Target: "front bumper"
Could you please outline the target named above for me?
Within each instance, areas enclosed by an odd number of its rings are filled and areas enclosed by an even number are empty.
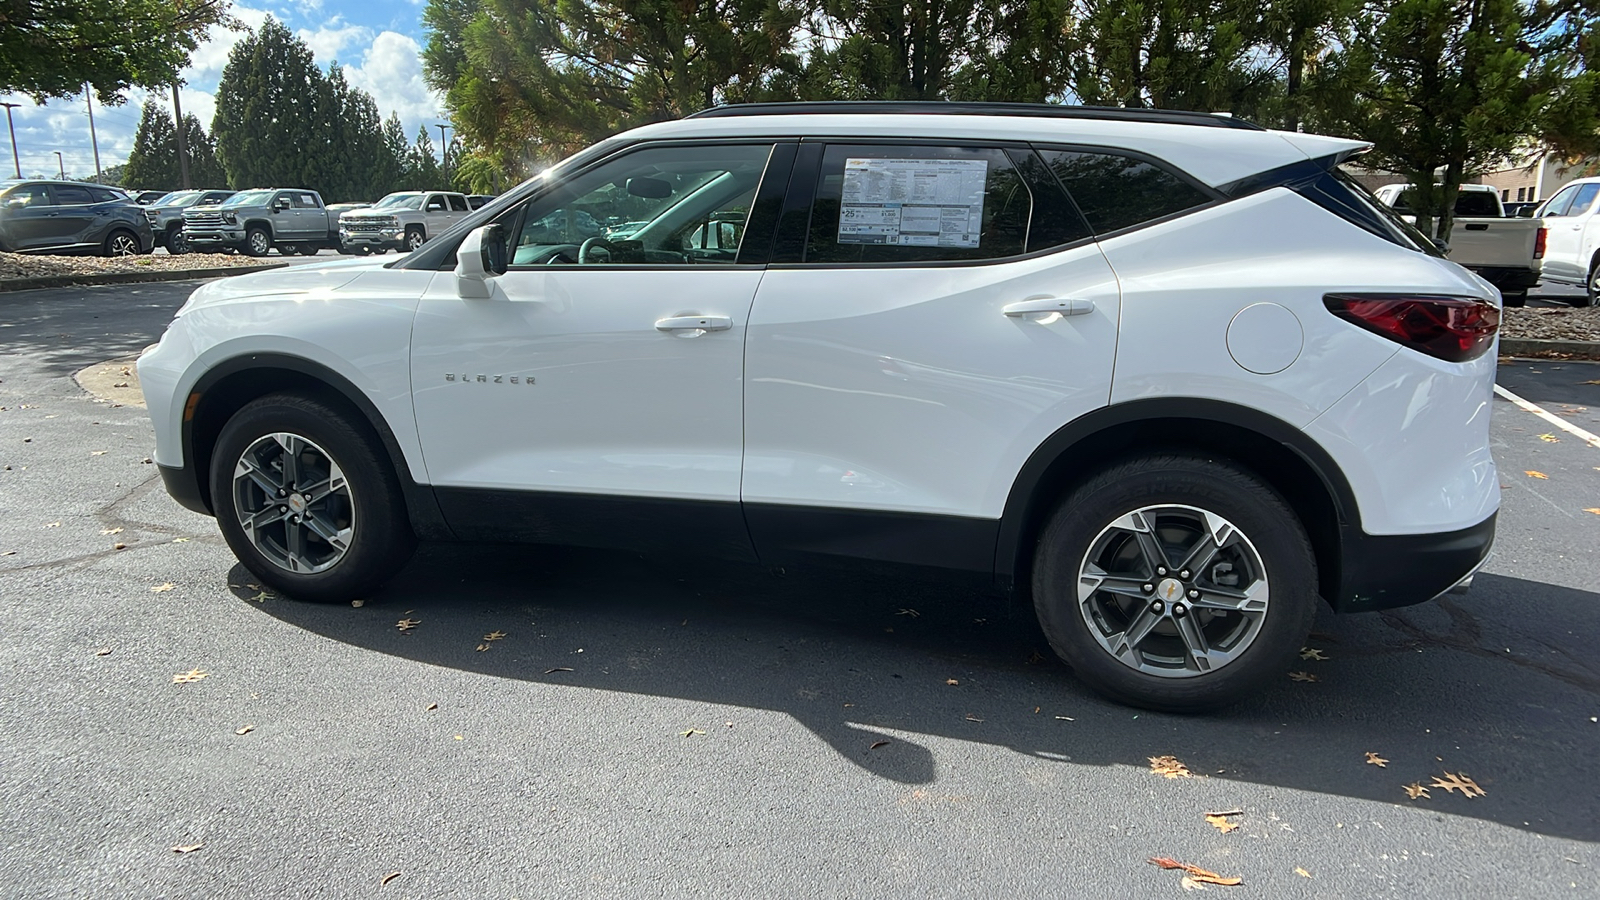
[[[346,249],[353,249],[362,247],[401,250],[405,247],[404,235],[403,231],[361,232],[350,232],[340,231],[340,245]]]
[[[1328,598],[1336,612],[1357,612],[1381,610],[1426,602],[1445,594],[1475,573],[1487,558],[1494,539],[1497,512],[1476,525],[1458,531],[1430,534],[1396,535],[1369,535],[1357,528],[1349,528],[1342,536],[1340,584],[1337,596]]]
[[[182,506],[192,511],[206,515],[213,515],[212,510],[207,506],[199,479],[193,471],[184,466],[175,467],[157,464],[164,486],[169,495]]]
[[[208,246],[239,246],[245,244],[245,234],[242,229],[202,230],[195,230],[185,226],[185,241],[191,246],[201,247]]]

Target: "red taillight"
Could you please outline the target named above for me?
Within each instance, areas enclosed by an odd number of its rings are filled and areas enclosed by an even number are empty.
[[[1471,360],[1481,355],[1492,343],[1500,322],[1500,310],[1483,299],[1427,295],[1367,294],[1329,294],[1324,297],[1325,306],[1335,315],[1358,326],[1440,359],[1455,362]]]
[[[1542,259],[1545,254],[1548,234],[1548,228],[1542,227],[1537,230],[1533,259]]]

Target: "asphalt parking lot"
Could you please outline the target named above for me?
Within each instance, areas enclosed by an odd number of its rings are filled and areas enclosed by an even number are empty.
[[[1027,614],[964,586],[898,573],[767,572],[715,562],[519,547],[428,546],[391,586],[358,608],[292,603],[256,588],[207,520],[172,504],[147,461],[153,440],[142,410],[89,398],[71,373],[153,342],[192,283],[0,293],[0,821],[0,896],[545,898],[550,896],[1175,897],[1181,874],[1145,862],[1165,856],[1244,880],[1208,889],[1239,897],[1594,897],[1600,894],[1600,795],[1592,776],[1600,743],[1600,449],[1501,398],[1494,401],[1493,440],[1505,494],[1495,555],[1469,594],[1381,615],[1319,617],[1301,672],[1248,705],[1205,718],[1143,713],[1100,701],[1053,660]],[[1600,432],[1600,363],[1511,360],[1501,366],[1504,388],[1590,432]],[[1412,801],[1404,787],[1465,773],[1484,796],[1436,788]],[[1168,779],[1150,772],[1150,756],[1178,757],[1196,777]],[[1205,813],[1233,811],[1231,834],[1207,823]]]

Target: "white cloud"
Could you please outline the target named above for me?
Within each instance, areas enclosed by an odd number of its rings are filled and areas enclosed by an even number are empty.
[[[186,83],[213,86],[220,77],[233,47],[247,36],[250,31],[258,30],[270,15],[269,11],[242,6],[233,6],[229,12],[250,30],[233,31],[216,25],[210,28],[207,40],[191,54],[190,65],[181,73]]]
[[[315,31],[303,28],[297,31],[297,36],[310,47],[318,63],[325,66],[340,57],[347,46],[368,47],[373,41],[373,31],[367,27],[354,25],[343,25],[341,17],[335,17]]]
[[[408,137],[414,136],[420,125],[431,126],[443,119],[441,97],[427,86],[423,79],[420,55],[422,47],[411,37],[391,31],[384,31],[375,38],[359,66],[347,65],[343,67],[347,81],[371,94],[384,118],[397,111],[406,128]]]

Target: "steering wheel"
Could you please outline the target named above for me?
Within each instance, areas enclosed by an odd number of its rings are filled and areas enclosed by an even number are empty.
[[[578,256],[578,264],[588,264],[593,262],[590,258],[590,253],[592,249],[597,247],[605,251],[609,259],[618,253],[618,248],[603,237],[595,236],[584,240],[579,249]]]

